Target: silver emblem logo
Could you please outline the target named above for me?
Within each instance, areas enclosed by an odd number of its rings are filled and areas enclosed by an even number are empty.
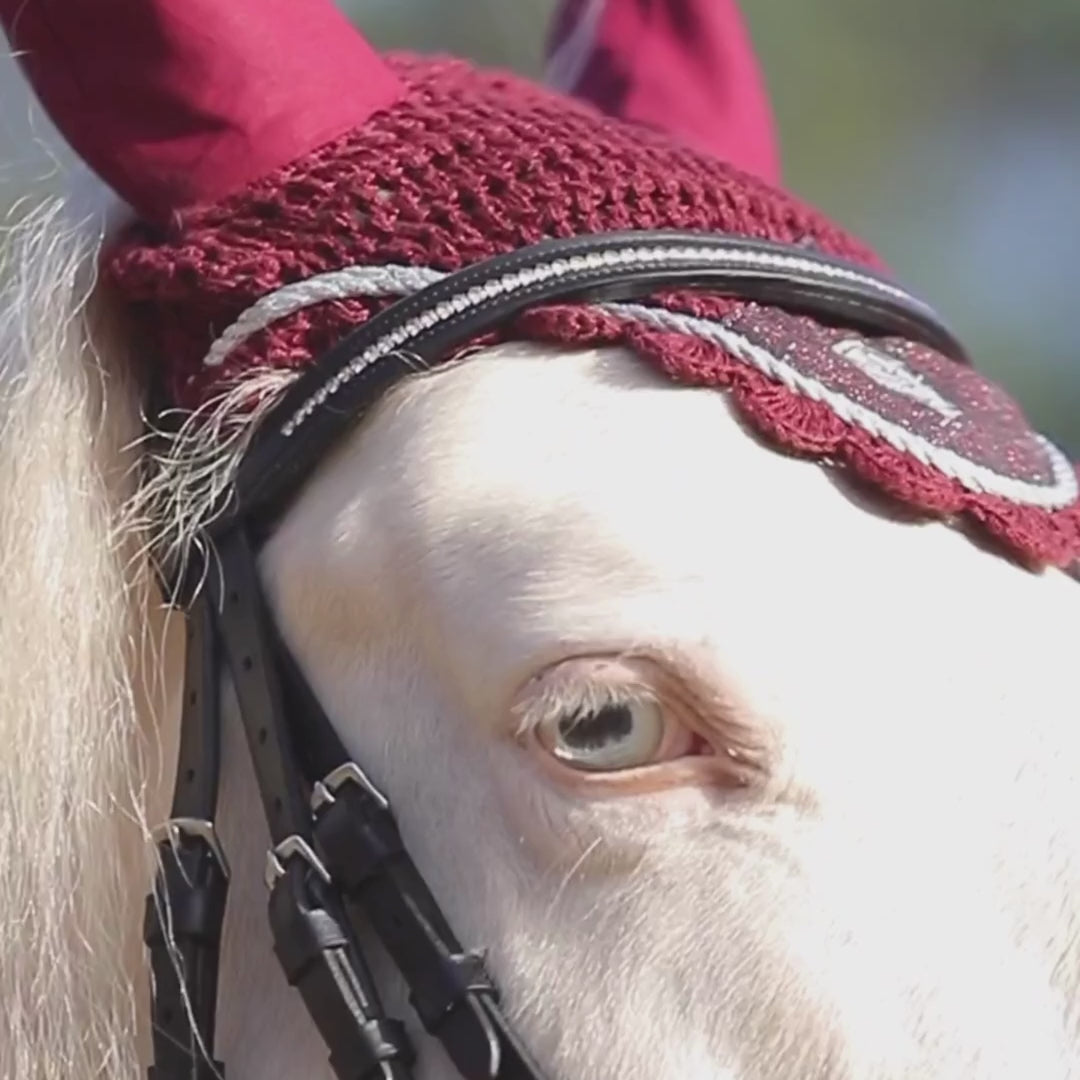
[[[944,397],[899,359],[859,339],[846,339],[832,345],[833,352],[851,363],[869,378],[883,387],[928,407],[948,421],[962,416],[962,410]]]

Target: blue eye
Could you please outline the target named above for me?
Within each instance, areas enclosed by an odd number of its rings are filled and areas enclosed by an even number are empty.
[[[665,723],[661,707],[653,700],[639,700],[607,704],[591,709],[581,708],[558,715],[542,723],[538,733],[542,745],[559,760],[570,767],[587,771],[612,771],[642,766],[651,762],[663,743]]]

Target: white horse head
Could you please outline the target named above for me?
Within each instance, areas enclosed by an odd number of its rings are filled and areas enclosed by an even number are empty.
[[[462,942],[485,949],[512,1024],[555,1080],[1008,1080],[1080,1077],[1080,735],[1072,669],[1078,585],[1055,568],[1023,567],[961,521],[913,514],[816,461],[779,454],[752,432],[725,393],[675,385],[630,349],[507,342],[404,382],[313,473],[263,549],[259,565],[274,619],[347,747],[389,797],[412,855]],[[0,1076],[38,1079],[134,1076],[147,1057],[146,970],[138,929],[153,866],[145,828],[166,815],[178,729],[183,657],[181,618],[163,611],[147,552],[146,451],[138,440],[145,383],[141,334],[108,287],[91,290],[102,238],[95,224],[75,230],[57,207],[30,217],[15,236],[0,321],[3,363],[0,439],[0,866]],[[221,835],[232,865],[216,1048],[234,1080],[331,1076],[323,1044],[272,955],[260,872],[268,838],[228,684]],[[458,1073],[417,1024],[418,1080],[452,1080]],[[390,1014],[411,1017],[402,984],[376,949],[376,971]],[[166,477],[178,502],[197,462],[184,457]]]

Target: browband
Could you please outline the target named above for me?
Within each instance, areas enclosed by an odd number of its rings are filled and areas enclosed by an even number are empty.
[[[872,335],[897,336],[928,345],[961,363],[969,363],[962,345],[929,306],[899,286],[858,265],[777,243],[724,235],[674,231],[615,233],[549,240],[466,267],[397,302],[356,329],[304,371],[264,419],[239,468],[231,503],[212,530],[217,534],[238,518],[272,520],[337,440],[348,433],[390,386],[406,376],[439,364],[472,339],[509,322],[527,308],[550,303],[592,303],[639,299],[664,289],[696,289],[809,315],[824,323],[848,326]]]

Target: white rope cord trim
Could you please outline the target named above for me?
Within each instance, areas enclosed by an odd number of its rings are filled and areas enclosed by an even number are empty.
[[[1015,502],[1050,509],[1059,509],[1075,501],[1080,491],[1075,471],[1063,453],[1041,435],[1031,432],[1046,454],[1053,474],[1053,486],[1044,486],[1001,475],[986,467],[974,463],[954,451],[940,447],[852,401],[786,364],[766,350],[718,322],[637,304],[610,303],[595,306],[617,315],[660,329],[687,334],[720,345],[727,351],[800,395],[826,404],[842,419],[886,441],[897,449],[957,480],[969,490],[1001,496]]]
[[[802,373],[719,322],[637,304],[609,303],[593,307],[656,328],[688,334],[721,346],[733,355],[802,396],[827,404],[838,416],[952,478],[973,492],[995,494],[1017,503],[1051,510],[1070,505],[1080,494],[1076,474],[1065,455],[1041,435],[1032,433],[1047,455],[1054,480],[1048,487],[1001,475],[890,422]],[[204,361],[204,366],[219,366],[233,349],[259,331],[300,310],[327,301],[363,297],[409,295],[448,276],[430,268],[390,265],[374,267],[352,267],[315,276],[267,295],[246,311],[214,342]],[[448,300],[378,340],[303,405],[282,429],[287,436],[333,393],[377,360],[395,351],[411,337],[480,302],[526,283],[615,262],[653,261],[683,254],[700,257],[700,249],[635,249],[567,258],[507,275]],[[751,261],[820,271],[824,268],[793,256],[762,256],[755,253]],[[870,281],[874,286],[904,297],[904,292],[841,267],[828,267],[837,277]],[[722,253],[727,262],[731,251]]]
[[[813,277],[856,282],[873,291],[910,300],[904,291],[858,271],[789,254],[721,247],[704,250],[696,245],[675,245],[668,247],[630,247],[565,257],[507,273],[459,293],[423,312],[377,340],[340,370],[299,407],[280,430],[287,439],[321,406],[347,383],[360,375],[376,362],[407,344],[411,339],[499,296],[525,290],[536,284],[587,272],[618,267],[647,267],[657,263],[672,264],[684,261],[696,264],[713,263],[724,267],[745,266],[755,270],[801,272]]]
[[[231,351],[255,334],[284,318],[308,307],[329,301],[361,297],[397,296],[410,294],[442,279],[446,274],[429,269],[404,266],[351,267],[317,275],[309,279],[283,287],[262,297],[223,332],[213,344],[203,360],[203,367],[217,367],[223,363]]]
[[[216,339],[202,361],[204,367],[219,367],[231,351],[253,335],[279,320],[315,304],[335,300],[409,294],[444,279],[448,274],[428,268],[390,264],[382,266],[356,266],[319,274],[300,282],[285,286],[260,298]],[[561,259],[541,267],[506,275],[481,289],[498,285],[495,295],[519,284],[589,268],[636,262],[646,263],[682,257],[722,262],[743,262],[747,264],[810,272],[866,285],[898,299],[911,299],[904,290],[848,268],[818,263],[793,255],[746,252],[733,249],[718,251],[684,248],[630,249]],[[490,295],[484,290],[481,299]]]

